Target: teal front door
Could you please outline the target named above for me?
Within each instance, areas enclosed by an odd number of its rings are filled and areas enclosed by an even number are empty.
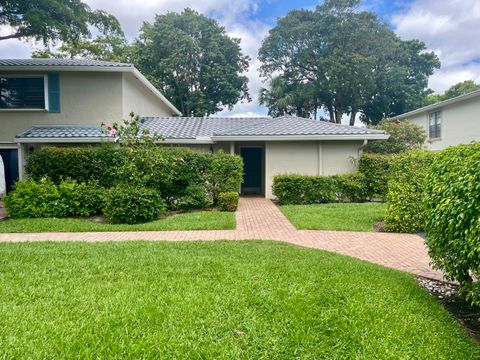
[[[254,194],[262,194],[262,186],[263,152],[263,148],[259,147],[246,147],[240,149],[240,154],[243,159],[244,165],[244,181],[241,188],[241,193],[245,195]]]

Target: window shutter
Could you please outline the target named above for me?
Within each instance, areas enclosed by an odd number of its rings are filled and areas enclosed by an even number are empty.
[[[60,91],[59,74],[57,73],[49,73],[48,76],[48,96],[49,108],[49,112],[56,113],[60,113]]]

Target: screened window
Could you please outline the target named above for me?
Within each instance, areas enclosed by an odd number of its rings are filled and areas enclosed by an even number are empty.
[[[441,113],[442,112],[438,111],[429,114],[429,138],[432,139],[441,138]]]
[[[44,77],[0,77],[0,109],[46,109],[45,98],[45,90]]]

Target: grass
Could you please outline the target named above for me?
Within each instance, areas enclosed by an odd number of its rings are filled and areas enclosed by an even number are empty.
[[[331,204],[307,205],[289,205],[281,206],[281,210],[297,229],[318,230],[355,231],[373,231],[373,223],[383,220],[386,208],[386,204],[382,203],[333,203]]]
[[[103,243],[32,243],[0,244],[0,358],[152,358],[287,359],[296,358],[363,359],[382,358],[451,359],[479,359],[480,347],[472,341],[434,298],[416,284],[412,276],[361,261],[321,251],[273,242],[224,242],[168,243],[148,242]]]
[[[103,224],[94,222],[88,219],[75,219],[71,218],[63,219],[50,218],[40,219],[8,219],[0,222],[0,233],[17,233],[40,232],[96,232],[119,231],[154,231],[177,230],[215,230],[234,229],[236,225],[235,214],[230,212],[206,211],[200,211],[179,214],[145,224],[129,225]]]

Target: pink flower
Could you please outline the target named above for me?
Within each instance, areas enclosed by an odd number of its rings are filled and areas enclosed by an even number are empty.
[[[111,136],[115,136],[117,132],[118,131],[114,128],[111,128],[109,134]]]

